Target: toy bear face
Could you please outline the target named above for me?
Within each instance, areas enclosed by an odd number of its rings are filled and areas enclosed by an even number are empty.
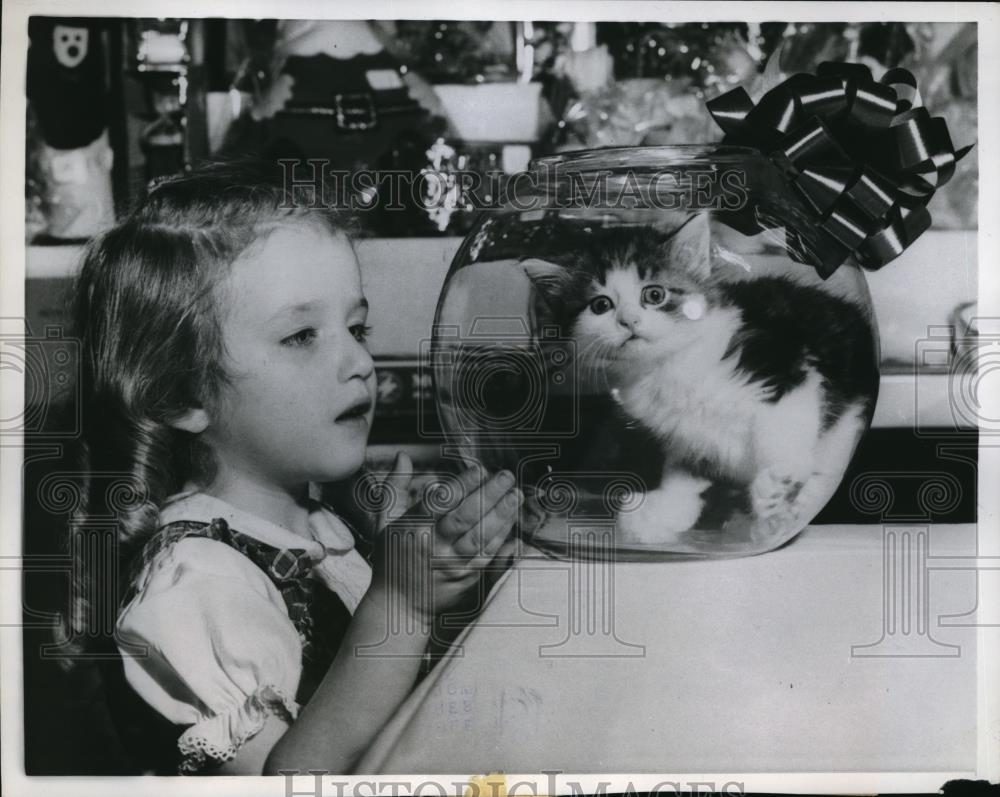
[[[89,32],[87,28],[62,25],[56,24],[53,29],[53,47],[56,60],[63,66],[71,69],[80,65],[87,55],[88,48]]]

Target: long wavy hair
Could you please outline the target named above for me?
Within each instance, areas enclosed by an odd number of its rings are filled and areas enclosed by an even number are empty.
[[[316,186],[286,181],[281,165],[243,159],[205,163],[189,174],[157,183],[131,215],[88,245],[76,289],[74,314],[81,350],[83,500],[71,520],[70,542],[76,564],[69,611],[60,630],[71,657],[87,657],[87,648],[109,640],[130,565],[156,531],[161,503],[189,481],[207,485],[214,475],[211,452],[199,437],[170,425],[188,409],[210,403],[227,380],[218,310],[213,289],[244,250],[279,224],[310,222],[353,239],[358,220],[345,210],[326,204],[330,196]],[[95,552],[96,529],[103,529],[112,552]]]

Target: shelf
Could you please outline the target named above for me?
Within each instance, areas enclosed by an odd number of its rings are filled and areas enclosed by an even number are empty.
[[[913,428],[919,432],[923,431],[932,436],[945,430],[966,429],[974,428],[972,421],[974,413],[963,398],[963,379],[953,378],[949,373],[915,374],[882,373],[880,380],[879,395],[872,426],[876,428]]]

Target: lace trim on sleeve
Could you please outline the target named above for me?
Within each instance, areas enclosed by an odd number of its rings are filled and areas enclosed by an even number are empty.
[[[299,711],[299,705],[281,689],[275,685],[261,686],[240,706],[230,711],[212,716],[202,720],[186,729],[177,740],[182,759],[178,769],[179,774],[192,774],[204,767],[212,759],[217,763],[232,760],[243,743],[261,730],[270,714],[275,714],[290,723],[294,721]]]

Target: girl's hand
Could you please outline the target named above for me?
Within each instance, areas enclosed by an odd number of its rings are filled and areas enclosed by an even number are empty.
[[[411,458],[403,452],[398,452],[389,473],[381,478],[366,467],[344,480],[323,485],[323,500],[330,504],[366,538],[374,540],[390,522],[403,514],[419,500],[420,493],[428,482],[442,478],[438,473],[414,473]]]
[[[518,521],[519,536],[523,539],[530,539],[535,532],[544,525],[549,516],[547,511],[535,495],[528,494],[522,503],[521,512]]]
[[[413,470],[412,461],[408,455],[400,451],[396,456],[391,471],[380,484],[381,489],[386,491],[376,518],[376,530],[380,534],[389,523],[405,513],[413,504],[412,496],[413,476]]]
[[[517,518],[523,496],[514,486],[514,477],[506,471],[487,479],[484,469],[472,467],[455,477],[428,485],[421,499],[403,515],[389,520],[380,539],[373,585],[400,601],[400,608],[426,622],[436,614],[456,604],[461,596],[472,586],[503,545]],[[405,480],[405,471],[399,474],[397,484]]]
[[[376,513],[375,528],[379,534],[387,525],[417,505],[426,489],[432,484],[448,478],[443,473],[429,472],[414,473],[412,460],[405,452],[399,451],[396,456],[390,472],[379,484],[385,492],[380,498],[379,509]]]

